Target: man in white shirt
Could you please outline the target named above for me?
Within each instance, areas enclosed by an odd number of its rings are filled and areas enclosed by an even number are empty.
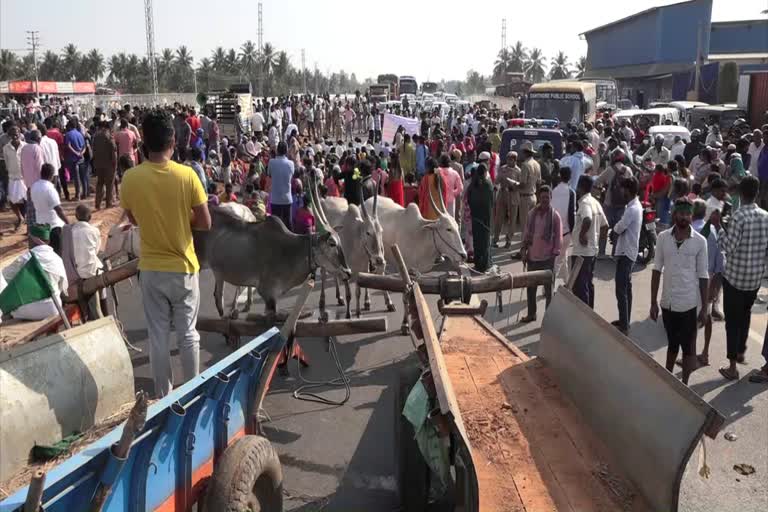
[[[621,183],[622,191],[627,204],[621,219],[614,225],[613,230],[616,262],[615,287],[619,316],[619,320],[612,322],[624,335],[628,334],[631,319],[632,301],[632,270],[638,255],[639,247],[639,240],[642,218],[642,206],[637,197],[639,185],[637,179],[633,177],[627,177]]]
[[[600,134],[598,132],[591,123],[586,123],[587,130],[586,135],[593,149],[597,150],[601,140]]]
[[[45,163],[41,168],[41,178],[35,182],[30,189],[30,197],[36,213],[36,224],[47,225],[50,227],[50,245],[56,254],[61,255],[61,229],[64,225],[68,224],[68,220],[61,206],[60,197],[53,184],[54,174],[54,169],[52,165]]]
[[[251,116],[250,123],[252,133],[258,137],[261,137],[263,130],[265,121],[263,115],[258,110]]]
[[[8,129],[7,134],[10,140],[2,149],[9,181],[7,193],[7,197],[13,212],[17,218],[15,223],[14,230],[18,230],[25,215],[25,209],[24,207],[27,195],[27,188],[23,180],[21,165],[21,151],[25,144],[20,136],[18,127],[13,126]]]
[[[679,155],[683,156],[686,144],[682,140],[681,136],[674,136],[674,142],[670,149],[670,160],[673,160]]]
[[[571,268],[573,268],[577,257],[582,257],[582,265],[573,287],[574,294],[590,307],[594,309],[594,294],[593,275],[601,229],[609,223],[599,202],[592,194],[594,181],[592,177],[586,175],[580,177],[577,189],[578,206],[572,233],[573,244]]]
[[[749,172],[754,176],[758,176],[758,161],[760,154],[764,147],[764,143],[762,133],[759,129],[755,129],[752,136],[752,141],[749,146],[748,151],[750,158]]]
[[[42,136],[40,144],[43,151],[44,162],[52,165],[54,169],[54,180],[53,182],[57,192],[61,192],[61,186],[59,180],[59,171],[62,167],[60,157],[59,148],[57,142],[51,138],[47,136],[47,131],[44,125],[38,122],[38,129],[41,133]]]
[[[30,243],[33,247],[2,269],[3,279],[8,283],[12,280],[25,264],[29,261],[33,254],[46,274],[56,300],[68,289],[68,283],[63,263],[60,256],[55,253],[48,243],[51,229],[43,225],[32,225],[30,229]],[[6,311],[5,313],[10,313],[13,318],[24,320],[42,320],[59,314],[53,298],[48,298],[23,305],[12,311]],[[0,311],[0,317],[4,312]]]
[[[725,201],[727,197],[727,183],[723,180],[718,178],[711,183],[711,193],[706,202],[707,207],[706,209],[705,222],[708,221],[712,213],[717,210],[722,213],[725,205]]]
[[[554,274],[554,278],[561,277],[564,281],[568,281],[569,268],[568,255],[572,237],[572,229],[574,228],[576,204],[576,192],[569,185],[571,174],[570,168],[565,167],[559,170],[559,174],[560,182],[552,191],[551,203],[553,207],[560,215],[562,224],[562,243],[560,252],[555,259]]]
[[[643,156],[643,160],[650,156],[655,165],[662,165],[666,167],[667,164],[671,158],[670,154],[670,150],[664,147],[664,135],[657,135],[654,140],[654,146],[649,149]]]
[[[682,364],[683,368],[682,382],[686,384],[691,373],[697,368],[696,355],[697,320],[702,325],[706,323],[708,312],[709,265],[707,243],[706,239],[691,227],[693,204],[687,197],[676,199],[673,209],[673,227],[659,234],[657,242],[651,285],[651,303],[650,318],[656,322],[659,314],[658,291],[662,273],[664,278],[661,301],[662,317],[668,340],[666,367],[668,371],[673,372],[678,352],[682,348],[683,356]],[[697,316],[697,306],[701,306],[700,312]]]

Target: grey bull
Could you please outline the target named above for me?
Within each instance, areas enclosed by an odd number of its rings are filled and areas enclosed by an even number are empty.
[[[218,207],[211,207],[212,226],[209,232],[194,231],[195,249],[202,267],[211,269],[215,278],[214,298],[219,315],[224,317],[223,302],[223,282],[239,286],[255,287],[264,301],[267,314],[275,314],[277,310],[277,299],[293,288],[299,285],[320,266],[332,275],[347,281],[352,275],[347,265],[338,235],[325,225],[320,224],[320,232],[312,235],[298,235],[290,232],[278,218],[270,217],[260,223],[245,222]]]

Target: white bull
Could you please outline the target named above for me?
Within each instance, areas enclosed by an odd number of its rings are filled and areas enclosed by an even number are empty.
[[[424,220],[416,204],[410,204],[405,208],[388,198],[380,198],[377,215],[383,230],[383,245],[387,250],[396,243],[400,249],[407,268],[416,270],[423,273],[431,270],[440,259],[445,258],[457,265],[468,258],[461,239],[458,225],[453,217],[447,213],[440,193],[441,209],[436,205],[430,194],[429,198],[435,211],[438,212],[438,220]],[[402,323],[402,330],[405,334],[408,329],[408,312],[406,307]],[[372,197],[365,202],[371,205]]]
[[[340,236],[347,263],[353,273],[352,281],[356,281],[356,277],[359,272],[367,272],[372,269],[378,273],[384,273],[386,265],[382,241],[382,235],[383,231],[377,217],[378,204],[375,198],[369,213],[369,208],[363,203],[359,209],[356,205],[351,205],[343,198],[332,197],[321,200],[322,210],[329,223]],[[351,293],[347,282],[346,287],[346,317],[350,318],[350,309]],[[356,288],[356,316],[360,318],[360,300],[361,290],[359,284]],[[325,289],[323,280],[320,302],[321,311],[325,310]],[[370,310],[369,290],[365,288],[364,310]],[[387,293],[385,299],[388,310],[394,311],[395,307]],[[337,279],[336,284],[336,294],[339,305],[344,304],[341,299]]]

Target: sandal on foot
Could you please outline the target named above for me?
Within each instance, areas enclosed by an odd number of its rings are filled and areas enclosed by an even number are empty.
[[[705,357],[701,355],[697,355],[697,361],[698,365],[702,367],[705,366],[709,366],[709,362],[708,357]]]
[[[750,376],[748,380],[753,383],[763,384],[767,384],[768,382],[768,373],[764,371],[760,371]]]
[[[732,373],[731,372],[729,368],[719,368],[719,372],[725,379],[733,381],[739,379],[739,375],[738,372]]]

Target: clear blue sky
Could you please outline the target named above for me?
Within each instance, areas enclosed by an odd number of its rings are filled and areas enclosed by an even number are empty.
[[[287,52],[295,66],[300,66],[300,48],[306,48],[306,64],[310,69],[316,65],[323,71],[344,69],[348,73],[355,72],[359,80],[382,73],[412,74],[419,80],[460,79],[471,68],[488,75],[501,43],[501,18],[507,18],[507,40],[510,45],[520,38],[528,48],[540,47],[548,58],[563,49],[573,61],[586,53],[586,43],[578,38],[582,32],[653,6],[674,3],[669,0],[642,0],[635,2],[608,0],[589,0],[585,2],[567,2],[560,0],[458,2],[454,0],[387,0],[380,2],[353,0],[263,0],[264,40]],[[0,0],[0,44],[2,48],[21,49],[26,47],[25,30],[39,30],[44,50],[59,50],[69,42],[84,50],[98,48],[107,56],[120,51],[144,54],[146,49],[142,0],[36,0],[32,3],[22,0]],[[156,49],[187,45],[197,63],[217,46],[238,48],[246,39],[257,40],[257,0],[232,1],[188,0],[154,0]],[[768,0],[714,0],[713,21],[761,18],[760,12],[768,7]]]

